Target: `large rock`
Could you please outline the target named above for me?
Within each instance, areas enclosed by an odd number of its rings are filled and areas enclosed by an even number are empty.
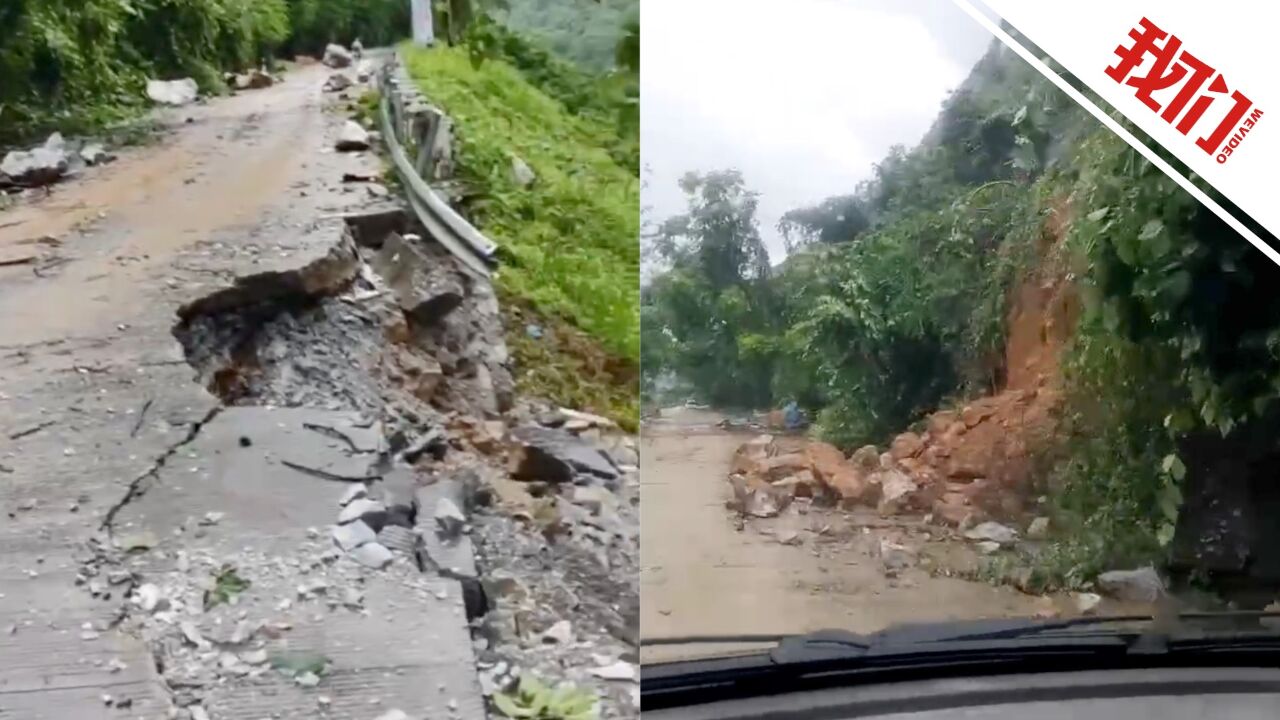
[[[772,483],[773,487],[780,489],[795,497],[814,497],[821,494],[821,485],[810,471],[803,470],[795,474]]]
[[[916,492],[918,488],[915,482],[908,476],[903,473],[893,470],[884,470],[869,476],[868,480],[880,486],[880,497],[877,504],[877,509],[882,516],[894,515],[906,509],[910,502],[912,494]]]
[[[0,163],[0,173],[8,176],[13,183],[32,187],[50,184],[57,181],[67,173],[69,166],[69,160],[61,134],[53,133],[43,145],[27,151],[15,151],[8,153]]]
[[[806,446],[805,453],[809,461],[811,469],[816,477],[823,482],[850,468],[843,454],[836,446],[823,442],[812,442]]]
[[[880,469],[879,452],[877,448],[873,445],[869,445],[859,448],[850,458],[850,463],[863,473],[873,473]]]
[[[335,149],[341,152],[354,152],[368,150],[370,146],[370,134],[360,125],[354,121],[349,120],[344,125],[335,144]]]
[[[1097,577],[1098,587],[1105,593],[1121,600],[1137,602],[1155,602],[1164,594],[1164,584],[1157,572],[1151,566],[1132,570],[1120,570],[1104,572]]]
[[[826,486],[835,497],[839,505],[845,509],[850,509],[857,505],[875,506],[879,502],[881,490],[880,486],[870,480],[868,476],[853,468],[848,467],[824,480]]]
[[[322,62],[326,65],[333,68],[345,68],[351,66],[353,62],[353,56],[349,50],[341,45],[337,44],[329,44],[326,48],[323,57]]]
[[[761,473],[760,464],[775,453],[775,448],[773,442],[773,436],[768,434],[758,436],[740,446],[735,454],[731,463],[731,472],[747,474],[757,474]]]
[[[895,460],[901,460],[914,457],[920,453],[924,445],[923,441],[919,435],[911,432],[907,432],[899,435],[892,441],[890,448],[890,453]]]
[[[810,463],[808,457],[802,453],[790,453],[765,459],[758,464],[757,470],[767,482],[774,482],[799,473],[810,471]]]
[[[609,481],[618,478],[619,472],[606,453],[571,434],[562,430],[533,426],[514,429],[511,434],[515,445],[511,454],[511,475],[516,480],[558,483],[572,483],[577,475],[589,476]]]
[[[791,495],[756,478],[752,478],[739,474],[735,474],[729,477],[735,498],[728,503],[742,514],[747,516],[761,518],[775,517],[790,504]]]
[[[994,521],[986,521],[965,532],[965,538],[981,542],[994,542],[1000,545],[1010,545],[1019,537],[1017,531],[1013,529]]]
[[[115,156],[106,151],[105,147],[100,143],[88,143],[79,152],[81,157],[87,165],[94,166],[107,163],[113,160]]]
[[[154,103],[172,106],[182,106],[194,102],[198,96],[199,89],[197,83],[192,78],[181,78],[183,79],[169,81],[149,80],[146,86],[146,94]]]

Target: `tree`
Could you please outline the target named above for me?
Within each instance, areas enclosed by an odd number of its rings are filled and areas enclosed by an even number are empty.
[[[653,248],[670,269],[654,279],[643,295],[644,333],[658,347],[646,349],[648,364],[642,368],[650,383],[656,373],[669,369],[691,384],[709,401],[724,406],[765,406],[771,402],[772,350],[773,332],[769,298],[769,256],[757,228],[757,195],[746,189],[739,171],[729,170],[702,174],[688,173],[679,181],[688,201],[688,212],[663,221],[653,239]]]

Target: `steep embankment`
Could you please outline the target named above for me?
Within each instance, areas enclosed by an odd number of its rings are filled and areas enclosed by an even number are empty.
[[[504,296],[508,338],[517,366],[517,381],[522,391],[583,409],[606,413],[628,426],[635,424],[638,345],[638,177],[631,164],[634,152],[616,119],[590,107],[592,87],[562,64],[533,55],[537,68],[520,69],[498,58],[489,58],[476,68],[466,50],[451,48],[424,50],[405,47],[408,68],[429,99],[443,107],[455,123],[460,202],[470,219],[500,244],[504,262],[497,281]],[[548,93],[573,84],[589,104],[574,113],[563,98]]]

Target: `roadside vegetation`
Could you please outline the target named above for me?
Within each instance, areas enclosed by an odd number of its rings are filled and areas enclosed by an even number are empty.
[[[147,106],[143,91],[147,78],[193,77],[206,93],[223,90],[222,72],[272,64],[273,58],[296,53],[320,53],[327,42],[349,43],[359,36],[365,45],[390,43],[408,33],[408,2],[402,0],[8,0],[0,5],[0,79],[0,145],[27,141],[53,129],[74,133],[89,132],[135,116]]]
[[[786,214],[779,228],[792,247],[783,262],[764,256],[751,191],[735,171],[688,176],[689,212],[663,222],[646,242],[661,270],[643,290],[645,402],[668,403],[684,398],[664,393],[673,377],[700,400],[724,407],[769,408],[793,398],[817,417],[816,433],[848,450],[869,442],[883,445],[936,410],[1004,389],[1008,316],[1017,284],[1049,277],[1070,284],[1082,306],[1057,364],[1062,397],[1053,436],[1032,452],[1037,485],[1028,492],[1046,494],[1055,532],[1049,548],[1034,558],[1033,588],[1083,587],[1100,571],[1147,562],[1168,563],[1197,542],[1180,523],[1189,483],[1198,475],[1201,487],[1238,488],[1250,484],[1246,458],[1231,466],[1232,453],[1257,453],[1280,427],[1280,300],[1274,291],[1278,268],[1119,139],[1114,137],[1018,60],[993,49],[948,101],[926,139],[914,149],[896,149],[875,168],[873,179],[843,196]]]
[[[631,427],[635,424],[639,349],[638,278],[639,147],[634,98],[639,46],[632,57],[625,39],[639,27],[619,28],[618,70],[593,76],[482,14],[472,19],[459,44],[428,49],[403,46],[408,68],[428,98],[446,110],[454,123],[456,157],[467,216],[501,246],[503,264],[496,279],[507,308],[507,327],[521,391],[568,405],[605,414]],[[525,186],[512,167],[518,162],[527,165],[536,177]]]

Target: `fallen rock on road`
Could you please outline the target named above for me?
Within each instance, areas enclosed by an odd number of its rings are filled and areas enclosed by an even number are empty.
[[[10,181],[15,184],[33,187],[46,185],[56,182],[69,171],[69,158],[62,135],[54,132],[44,144],[27,151],[14,151],[7,153],[0,163],[0,173],[9,177]]]
[[[370,146],[370,133],[354,121],[346,121],[335,144],[335,149],[341,152],[355,152],[368,150]]]
[[[154,103],[170,106],[182,106],[194,102],[198,96],[199,90],[196,81],[190,78],[169,81],[149,80],[146,86],[146,94]]]
[[[325,49],[322,61],[324,65],[334,68],[345,68],[350,66],[353,62],[353,55],[348,49],[341,45],[337,44],[329,44]]]

